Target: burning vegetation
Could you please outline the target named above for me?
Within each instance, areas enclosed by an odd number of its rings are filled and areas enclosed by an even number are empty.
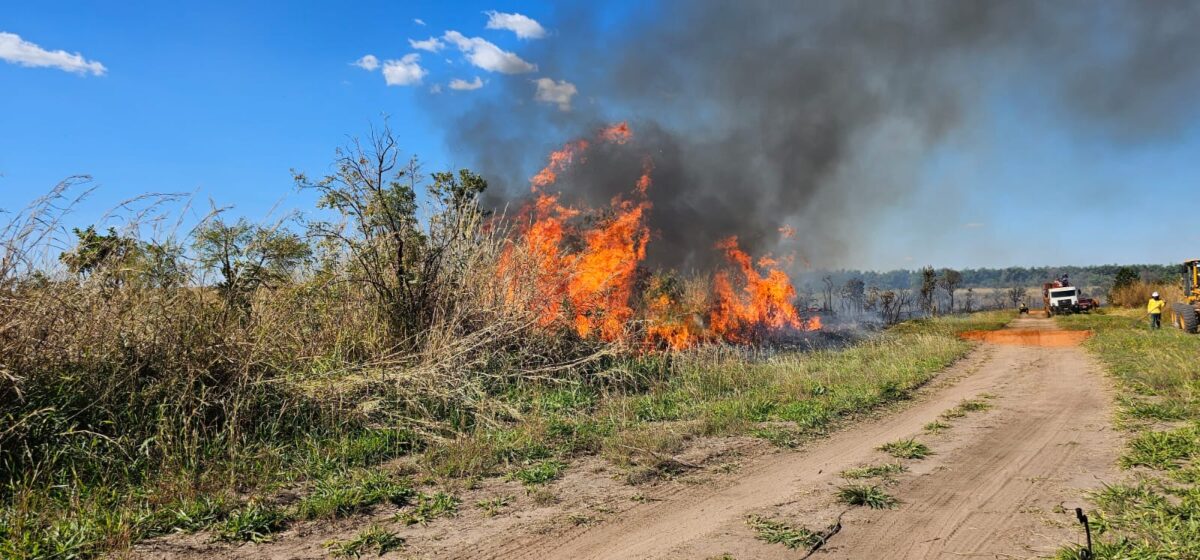
[[[683,349],[708,340],[741,343],[759,342],[780,334],[820,329],[820,317],[803,319],[793,303],[797,296],[781,260],[767,255],[755,260],[739,247],[737,236],[726,237],[712,248],[725,256],[726,266],[709,274],[709,290],[682,290],[676,271],[646,272],[646,249],[654,235],[647,223],[652,206],[647,194],[653,185],[653,160],[644,158],[641,174],[626,192],[614,196],[606,206],[592,208],[567,205],[556,187],[561,175],[571,167],[585,164],[593,143],[624,145],[633,139],[633,131],[623,122],[599,130],[594,141],[578,139],[551,153],[546,166],[531,178],[531,197],[517,213],[517,221],[500,261],[501,276],[509,282],[509,295],[531,288],[540,327],[570,327],[579,337],[594,337],[607,341],[634,341],[650,346]],[[781,236],[793,236],[793,228],[780,227]],[[529,299],[509,297],[513,303]]]

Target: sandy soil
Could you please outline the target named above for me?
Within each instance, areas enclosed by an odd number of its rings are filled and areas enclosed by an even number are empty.
[[[299,525],[266,544],[233,547],[208,543],[203,535],[162,538],[139,547],[135,555],[145,558],[327,558],[323,543],[334,538],[349,538],[372,522],[383,524],[408,539],[406,550],[388,555],[397,558],[565,559],[710,558],[727,554],[736,559],[805,558],[808,550],[791,550],[757,540],[745,521],[747,515],[763,515],[821,532],[840,521],[840,528],[812,558],[1021,558],[1050,556],[1057,547],[1080,539],[1072,508],[1083,503],[1083,491],[1115,478],[1113,467],[1120,440],[1110,427],[1112,394],[1097,364],[1059,335],[1030,333],[1056,330],[1050,319],[1020,318],[992,343],[987,341],[904,406],[846,428],[796,451],[778,452],[755,440],[732,438],[699,441],[678,458],[699,467],[662,481],[635,486],[627,483],[624,474],[593,458],[573,465],[568,476],[552,485],[553,499],[533,499],[515,483],[493,480],[464,493],[460,517],[409,528],[391,521],[394,511],[383,510],[337,523]],[[916,436],[935,451],[927,459],[904,461],[909,468],[886,487],[902,504],[886,511],[847,507],[835,501],[841,470],[891,460],[875,448],[888,441]],[[989,394],[993,408],[950,421],[954,427],[937,435],[923,434],[922,427],[962,401]],[[499,515],[489,518],[473,506],[476,500],[499,495],[513,496],[512,505]]]

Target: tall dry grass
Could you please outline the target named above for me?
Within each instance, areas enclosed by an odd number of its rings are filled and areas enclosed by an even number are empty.
[[[502,224],[450,232],[458,241],[438,247],[437,270],[420,331],[399,341],[377,293],[356,279],[347,254],[337,254],[296,272],[289,281],[254,290],[247,309],[230,310],[191,255],[183,255],[184,282],[154,283],[141,261],[130,260],[77,275],[58,265],[58,255],[72,248],[61,219],[73,203],[71,181],[8,220],[0,238],[0,516],[0,556],[24,557],[69,542],[74,555],[89,556],[144,536],[146,516],[160,505],[228,489],[255,487],[290,461],[305,461],[302,450],[373,430],[408,434],[396,440],[404,449],[456,436],[514,413],[490,397],[516,384],[551,384],[590,378],[600,383],[622,378],[621,347],[537,327],[532,293],[514,289],[499,265],[506,238]],[[189,247],[193,240],[186,234],[154,244]],[[142,229],[134,223],[121,231],[142,246],[151,242],[135,238]],[[513,252],[517,264],[528,256]]]
[[[1162,299],[1168,303],[1168,310],[1171,303],[1183,301],[1182,286],[1178,283],[1154,283],[1139,281],[1123,286],[1112,289],[1109,294],[1109,304],[1117,306],[1131,308],[1144,308],[1150,298],[1152,293],[1157,291]]]

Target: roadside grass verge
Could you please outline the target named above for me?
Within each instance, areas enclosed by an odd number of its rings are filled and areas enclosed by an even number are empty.
[[[668,477],[686,467],[671,457],[697,437],[751,435],[788,448],[825,433],[837,424],[906,398],[974,346],[954,336],[961,331],[1001,328],[1012,316],[1003,311],[904,323],[846,348],[806,351],[712,347],[674,354],[650,354],[608,358],[602,365],[547,381],[495,382],[471,410],[436,410],[439,425],[457,425],[456,432],[431,433],[422,425],[381,428],[379,424],[342,426],[285,398],[254,405],[266,410],[291,407],[260,434],[240,434],[237,447],[213,434],[197,434],[196,455],[155,463],[134,460],[120,475],[75,477],[68,468],[51,486],[45,480],[17,482],[4,489],[0,521],[0,558],[91,558],[128,548],[141,539],[176,532],[208,531],[215,539],[258,542],[296,521],[343,518],[386,503],[412,508],[399,520],[424,524],[457,510],[457,501],[422,494],[388,462],[409,456],[413,465],[405,474],[429,477],[448,485],[480,477],[509,476],[525,485],[533,501],[541,506],[557,500],[553,485],[575,456],[597,454],[630,471]],[[336,387],[342,374],[331,370],[317,381],[306,375],[265,385],[283,392],[319,391],[316,385]],[[378,407],[390,392],[364,393],[364,402],[347,401],[344,407]],[[269,505],[281,489],[301,494],[297,502],[287,507]],[[365,540],[336,549],[350,556],[369,549]],[[105,446],[90,439],[88,455],[107,453]],[[478,506],[489,513],[505,507],[500,502]]]
[[[1095,541],[1096,558],[1140,560],[1167,558],[1200,558],[1200,478],[1200,359],[1200,337],[1166,327],[1159,331],[1149,331],[1140,310],[1107,310],[1103,313],[1060,317],[1056,320],[1063,328],[1092,330],[1094,334],[1083,345],[1100,360],[1119,386],[1117,426],[1128,432],[1129,439],[1118,465],[1130,471],[1129,480],[1102,488],[1090,495],[1095,508],[1089,514]],[[1061,548],[1057,557],[1062,560],[1080,558],[1078,545]]]

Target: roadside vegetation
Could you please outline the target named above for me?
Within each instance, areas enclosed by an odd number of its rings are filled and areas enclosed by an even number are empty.
[[[1083,345],[1101,360],[1118,385],[1118,428],[1126,432],[1128,443],[1119,460],[1120,467],[1129,473],[1127,480],[1106,486],[1092,495],[1094,510],[1088,512],[1095,540],[1095,557],[1105,559],[1173,559],[1200,558],[1200,468],[1200,359],[1200,338],[1166,326],[1160,331],[1149,331],[1143,310],[1108,309],[1105,313],[1059,317],[1057,322],[1065,328],[1091,330],[1094,334]],[[1078,546],[1060,550],[1059,559],[1080,558]]]
[[[78,228],[63,239],[59,221],[79,184],[69,180],[0,229],[0,558],[89,558],[124,550],[147,537],[202,530],[218,541],[259,542],[294,524],[341,518],[375,510],[394,511],[393,525],[370,529],[351,541],[330,544],[331,553],[350,557],[404,545],[393,530],[409,524],[428,524],[456,514],[461,502],[455,491],[484,476],[518,480],[539,504],[556,500],[552,487],[579,455],[601,454],[637,482],[675,474],[682,464],[672,457],[697,436],[753,435],[790,448],[848,419],[906,397],[972,347],[954,333],[1003,326],[1007,313],[987,313],[908,322],[843,348],[804,351],[711,343],[676,351],[635,336],[609,340],[580,335],[571,325],[543,324],[538,314],[546,295],[514,289],[502,272],[527,270],[521,250],[506,250],[505,232],[478,204],[487,183],[471,172],[421,174],[416,164],[401,160],[386,132],[338,153],[329,178],[296,177],[297,186],[319,196],[321,212],[299,225],[257,225],[215,212],[189,233],[162,232],[150,216],[170,200],[134,201],[148,207],[125,229]],[[656,272],[654,302],[694,281]],[[493,515],[503,511],[511,499],[501,496],[475,505]],[[626,328],[636,333],[642,323],[631,317]]]

